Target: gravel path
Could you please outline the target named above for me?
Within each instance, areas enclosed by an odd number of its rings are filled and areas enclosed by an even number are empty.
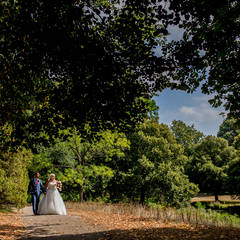
[[[33,215],[31,207],[25,207],[23,210],[23,222],[27,230],[26,235],[20,239],[39,240],[39,239],[56,240],[87,240],[103,240],[105,235],[102,226],[91,226],[86,223],[80,216],[75,216],[69,215],[65,216],[55,215],[36,215],[38,216]]]

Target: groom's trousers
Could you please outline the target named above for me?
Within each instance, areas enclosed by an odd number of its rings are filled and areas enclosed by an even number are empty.
[[[33,213],[36,215],[38,211],[38,207],[40,198],[40,195],[36,193],[32,193],[32,201]]]

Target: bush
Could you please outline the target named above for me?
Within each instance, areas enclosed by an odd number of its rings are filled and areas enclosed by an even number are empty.
[[[11,204],[17,207],[17,208],[21,208],[25,206],[27,202],[28,176],[27,167],[32,157],[31,151],[25,149],[21,149],[16,152],[8,152],[1,155],[0,164],[0,204]]]

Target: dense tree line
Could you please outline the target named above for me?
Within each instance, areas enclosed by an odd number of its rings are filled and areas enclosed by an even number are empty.
[[[32,162],[29,168],[32,173],[38,170],[43,174],[43,179],[46,180],[50,172],[54,170],[65,186],[63,193],[65,199],[84,201],[100,199],[113,202],[120,201],[137,201],[143,204],[147,202],[156,202],[165,205],[179,206],[184,205],[197,193],[198,187],[189,181],[188,176],[183,172],[188,161],[188,157],[184,155],[184,150],[182,146],[178,144],[173,134],[167,125],[160,124],[154,119],[147,120],[137,128],[134,132],[127,134],[122,134],[108,130],[98,133],[92,141],[85,141],[77,131],[64,132],[68,136],[64,139],[56,139],[55,143],[50,147],[45,148],[40,146],[39,153],[35,154]]]
[[[54,0],[50,1],[38,0],[2,0],[0,4],[0,180],[1,202],[10,202],[19,206],[24,204],[26,194],[27,176],[27,169],[32,173],[38,166],[45,180],[49,171],[55,171],[65,184],[65,199],[95,199],[99,198],[113,201],[133,199],[142,202],[154,201],[177,206],[184,204],[197,190],[196,183],[203,192],[213,191],[213,185],[218,187],[215,196],[221,192],[239,193],[239,130],[232,127],[239,124],[239,98],[240,94],[239,77],[239,56],[240,2],[235,0],[207,1],[179,0],[160,1],[152,0],[138,1],[100,0],[74,1]],[[229,112],[229,117],[221,127],[218,136],[228,139],[205,136],[194,128],[179,121],[172,122],[171,130],[166,126],[153,121],[144,122],[147,117],[157,118],[157,109],[151,99],[156,92],[168,87],[192,92],[201,84],[203,93],[210,94],[214,93],[214,98],[209,102],[215,107],[223,104]],[[180,41],[165,41],[171,26],[182,29],[183,36]],[[156,48],[160,49],[160,56],[155,53]]]
[[[227,119],[219,126],[218,136],[222,135],[224,137],[204,136],[192,126],[187,126],[183,121],[173,121],[172,126],[171,127],[176,137],[183,145],[186,153],[189,157],[188,163],[185,169],[186,173],[189,177],[190,180],[199,186],[201,192],[215,195],[215,199],[217,202],[219,193],[234,194],[240,194],[239,189],[239,166],[240,153],[238,147],[239,135],[231,136],[235,133],[239,132],[239,128],[233,124],[229,125],[229,124],[237,121],[233,119]],[[234,142],[235,144],[228,145],[230,139],[230,143]]]
[[[0,162],[0,172],[1,176],[0,189],[2,203],[11,203],[21,207],[25,204],[28,179],[34,172],[39,171],[43,181],[47,181],[50,173],[54,172],[63,183],[63,189],[62,194],[65,200],[78,201],[90,200],[92,201],[123,202],[157,203],[162,205],[179,207],[187,205],[192,197],[199,192],[215,195],[217,201],[219,194],[240,194],[239,173],[240,154],[238,145],[239,135],[235,137],[234,146],[229,146],[226,139],[213,136],[203,136],[193,125],[189,126],[181,121],[173,121],[170,128],[154,119],[146,119],[144,123],[139,125],[134,132],[122,133],[111,130],[105,130],[97,133],[91,140],[84,138],[78,130],[70,128],[60,132],[51,144],[45,146],[40,144],[35,147],[36,153],[32,154],[30,150],[19,149],[15,152],[8,151]],[[87,132],[91,131],[90,126],[86,126]],[[4,130],[8,134],[9,128]]]

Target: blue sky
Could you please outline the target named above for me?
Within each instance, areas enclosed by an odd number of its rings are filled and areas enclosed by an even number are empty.
[[[164,123],[170,125],[173,120],[180,120],[184,121],[187,125],[194,124],[195,128],[200,131],[207,135],[217,135],[218,130],[220,125],[223,121],[223,117],[219,114],[225,110],[222,107],[218,108],[214,108],[207,102],[211,97],[207,95],[202,94],[200,88],[193,93],[194,94],[189,94],[183,91],[166,89],[157,96],[154,99],[159,107],[159,122]],[[178,41],[182,39],[183,34],[183,30],[175,26],[168,27],[169,33],[170,33],[167,38],[168,41],[174,40]],[[161,55],[160,48],[156,48],[155,51],[156,55]]]
[[[225,110],[222,107],[218,108],[213,108],[208,102],[210,96],[202,94],[200,89],[192,94],[189,94],[183,91],[165,89],[163,92],[159,93],[159,96],[153,97],[159,107],[159,122],[164,123],[170,125],[173,120],[180,120],[184,121],[187,125],[194,124],[195,128],[200,131],[207,135],[217,135],[218,130],[220,125],[223,121],[223,117],[219,114]]]

